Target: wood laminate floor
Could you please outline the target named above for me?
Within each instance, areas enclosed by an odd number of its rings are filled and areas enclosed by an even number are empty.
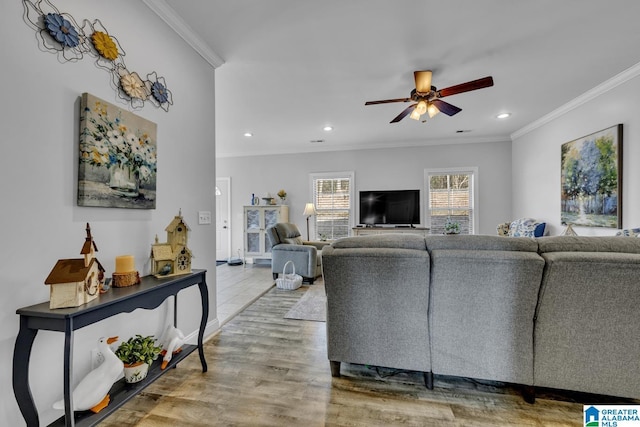
[[[585,399],[593,403],[612,403],[592,397],[550,393],[539,395],[535,405],[525,403],[517,389],[504,385],[457,378],[435,376],[435,390],[426,390],[420,373],[371,368],[366,366],[342,364],[342,378],[332,378],[326,356],[325,323],[284,319],[284,315],[306,291],[307,286],[294,291],[283,291],[273,288],[229,321],[204,346],[209,368],[208,373],[202,373],[197,353],[193,353],[174,370],[165,375],[102,423],[101,427],[225,426],[479,426],[582,426],[582,404]],[[251,269],[235,270],[245,275]]]

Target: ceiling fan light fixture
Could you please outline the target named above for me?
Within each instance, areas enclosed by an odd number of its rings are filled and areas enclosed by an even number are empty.
[[[440,112],[438,108],[432,103],[429,103],[427,107],[427,112],[430,118],[432,118]]]
[[[418,120],[420,119],[421,114],[418,112],[417,107],[411,112],[410,117],[411,119]]]
[[[427,104],[424,100],[420,100],[416,106],[414,111],[417,111],[419,115],[425,114],[427,111]]]

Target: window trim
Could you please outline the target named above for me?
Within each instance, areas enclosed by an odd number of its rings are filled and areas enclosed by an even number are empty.
[[[425,168],[423,181],[425,198],[424,196],[424,223],[426,228],[431,228],[431,222],[429,206],[429,179],[430,175],[443,175],[466,174],[472,175],[472,206],[473,216],[472,220],[473,234],[477,234],[479,221],[479,174],[477,165],[472,167],[431,168]]]
[[[318,179],[331,179],[348,178],[350,182],[349,194],[350,200],[348,232],[349,237],[351,234],[351,230],[355,225],[355,200],[354,196],[355,192],[355,171],[338,171],[336,172],[313,172],[309,174],[309,200],[315,204],[314,191],[314,181]],[[310,220],[310,236],[316,236],[316,219],[315,216],[312,222]]]

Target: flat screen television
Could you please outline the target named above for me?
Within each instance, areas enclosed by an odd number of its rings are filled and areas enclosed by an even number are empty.
[[[416,225],[420,223],[420,190],[390,190],[386,191],[359,191],[359,223],[367,226],[378,225]]]

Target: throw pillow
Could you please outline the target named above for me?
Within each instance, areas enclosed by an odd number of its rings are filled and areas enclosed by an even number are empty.
[[[299,236],[297,237],[289,238],[285,238],[283,241],[284,243],[298,245],[302,245],[303,243],[303,241],[301,237]]]
[[[628,229],[625,229],[621,230],[616,233],[616,236],[637,237],[640,237],[640,228],[632,228]]]
[[[544,231],[547,223],[542,222],[538,222],[532,218],[522,218],[514,221],[510,224],[509,231],[509,236],[514,237],[540,237],[544,235]]]

